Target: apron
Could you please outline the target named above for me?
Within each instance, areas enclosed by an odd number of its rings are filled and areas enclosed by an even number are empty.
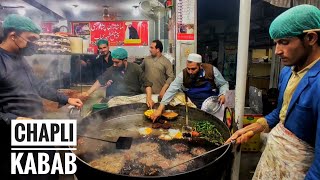
[[[303,180],[313,161],[314,157],[314,148],[305,142],[295,136],[294,134],[284,127],[283,123],[278,123],[275,128],[273,128],[269,135],[267,143],[264,151],[263,152],[254,174],[253,180]]]
[[[211,85],[209,81],[206,81],[203,85],[195,87],[192,87],[185,91],[185,92],[187,95],[191,100],[197,107],[197,108],[201,109],[202,103],[209,97],[214,95],[215,93],[212,89]]]

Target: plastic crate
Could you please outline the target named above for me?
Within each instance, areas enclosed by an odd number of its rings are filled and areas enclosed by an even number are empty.
[[[241,149],[242,151],[251,152],[255,152],[260,151],[262,144],[261,140],[260,139],[260,133],[255,135],[248,141],[248,142],[241,145]],[[244,127],[251,124],[255,122],[260,118],[264,116],[261,114],[245,114],[243,120],[243,127]]]

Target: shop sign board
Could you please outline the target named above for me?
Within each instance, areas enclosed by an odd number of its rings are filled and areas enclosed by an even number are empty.
[[[195,18],[195,1],[193,0],[177,0],[177,25],[177,40],[195,40],[194,28]]]
[[[96,49],[96,42],[100,39],[107,39],[109,42],[109,46],[148,46],[149,36],[149,25],[148,21],[93,21],[89,22],[72,22],[72,34],[82,37],[90,40],[90,47]]]

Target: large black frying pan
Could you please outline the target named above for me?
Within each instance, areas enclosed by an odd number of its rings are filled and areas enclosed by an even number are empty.
[[[105,154],[112,153],[117,150],[114,144],[105,142],[91,141],[93,142],[86,143],[78,142],[77,151],[74,152],[77,154],[77,162],[78,170],[76,174],[78,179],[86,179],[91,178],[95,179],[110,178],[141,179],[149,179],[159,178],[170,179],[177,178],[177,176],[199,177],[199,175],[216,179],[224,179],[230,170],[232,162],[231,146],[230,145],[220,149],[207,155],[202,158],[202,163],[193,168],[189,169],[182,173],[154,176],[149,177],[143,176],[134,177],[123,174],[115,174],[97,169],[91,166],[87,163],[98,158]],[[98,111],[79,121],[78,124],[78,133],[80,134],[102,138],[106,138],[114,137],[115,139],[120,136],[128,136],[133,137],[135,142],[154,141],[156,138],[151,138],[141,137],[136,129],[143,127],[151,127],[151,121],[144,117],[144,112],[149,108],[143,103],[137,103],[135,104],[131,104],[118,106]],[[224,140],[226,140],[231,136],[229,129],[221,120],[210,114],[195,108],[189,108],[189,119],[190,123],[201,120],[208,120],[213,123],[222,135]],[[185,106],[180,106],[172,107],[170,106],[166,108],[173,110],[179,114],[179,117],[171,122],[174,129],[181,128],[185,121]],[[175,140],[166,144],[161,142],[161,147],[166,147],[171,144],[181,140]],[[208,150],[215,148],[208,146],[207,144],[202,146]],[[167,152],[165,148],[161,151],[165,154]],[[180,141],[183,143],[188,143],[184,140]]]

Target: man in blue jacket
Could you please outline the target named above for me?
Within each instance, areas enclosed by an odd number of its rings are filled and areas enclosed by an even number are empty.
[[[257,122],[235,132],[227,142],[229,142],[233,139],[240,143],[246,142],[255,134],[271,129],[266,146],[255,172],[253,179],[297,179],[320,180],[320,74],[320,10],[316,7],[309,5],[299,5],[288,10],[277,17],[271,24],[269,31],[271,38],[275,40],[276,46],[275,53],[281,57],[281,61],[285,66],[281,72],[279,82],[279,91],[280,91],[277,108],[263,118],[257,120]]]

